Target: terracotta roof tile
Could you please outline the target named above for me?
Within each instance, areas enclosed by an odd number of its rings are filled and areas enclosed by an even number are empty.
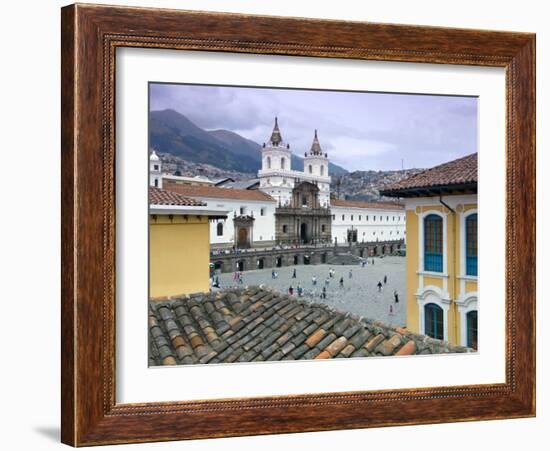
[[[254,190],[227,188],[212,186],[208,186],[181,184],[164,180],[163,185],[163,189],[189,197],[212,198],[219,198],[241,200],[252,200],[270,202],[276,202],[273,198],[267,194],[259,190]]]
[[[477,152],[473,154],[454,160],[426,170],[393,184],[385,186],[380,192],[383,195],[396,196],[407,190],[470,185],[477,185],[477,175],[478,157]]]
[[[453,347],[449,343],[412,333],[405,329],[392,327],[379,322],[334,310],[325,305],[314,303],[258,287],[251,287],[189,297],[183,296],[149,301],[149,361],[151,365],[197,364],[284,360],[340,358],[462,352],[471,351],[463,347]]]
[[[206,206],[207,204],[203,202],[190,198],[174,192],[169,191],[159,188],[149,186],[149,204],[154,205],[179,206]]]

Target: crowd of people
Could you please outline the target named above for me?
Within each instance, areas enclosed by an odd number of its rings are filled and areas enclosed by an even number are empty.
[[[329,267],[325,277],[319,277],[323,274],[315,274],[311,275],[311,284],[300,281],[298,276],[300,268],[295,266],[290,273],[290,282],[286,292],[290,295],[301,298],[306,297],[313,300],[320,299],[321,302],[331,296],[331,299],[337,299],[341,290],[349,289],[346,280],[348,278],[351,289],[354,289],[352,281],[355,277],[368,283],[374,283],[376,290],[388,304],[389,308],[389,314],[394,316],[396,306],[400,301],[398,291],[394,289],[392,295],[384,295],[388,282],[388,276],[386,273],[379,281],[364,280],[369,277],[367,273],[360,271],[358,275],[354,273],[354,268],[346,268],[343,274],[339,271],[339,275],[333,267]],[[233,274],[233,286],[243,286],[245,283],[243,273],[237,267]],[[217,289],[221,288],[219,275],[215,274],[211,277],[210,283],[211,287]],[[362,261],[360,265],[363,268],[369,265],[374,265],[376,260],[368,258]],[[279,273],[275,267],[271,271],[271,280],[279,279]],[[381,300],[375,296],[374,301]],[[319,267],[325,271],[326,267]]]

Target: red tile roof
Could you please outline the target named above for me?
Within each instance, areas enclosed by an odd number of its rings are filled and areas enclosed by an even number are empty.
[[[474,350],[413,333],[407,330],[332,309],[326,306],[258,287],[251,287],[244,289],[230,289],[215,293],[206,293],[153,300],[149,301],[149,364],[153,366],[162,365],[244,362],[389,356],[472,352]]]
[[[149,186],[149,204],[152,205],[180,206],[206,206],[207,204],[203,202],[184,196],[180,194],[155,187]]]
[[[405,208],[402,204],[389,202],[370,202],[354,200],[331,199],[330,204],[335,207],[349,207],[354,208],[377,209],[397,209],[401,210]]]
[[[182,195],[192,197],[222,198],[226,199],[245,200],[251,200],[272,202],[276,202],[272,197],[258,190],[237,189],[212,186],[203,186],[197,185],[179,184],[172,182],[163,182],[164,189],[169,190]]]
[[[385,186],[380,192],[383,195],[400,197],[410,195],[416,190],[419,192],[415,195],[421,195],[434,188],[454,188],[466,187],[470,189],[477,188],[477,152],[470,155],[448,162],[424,171],[393,184]]]

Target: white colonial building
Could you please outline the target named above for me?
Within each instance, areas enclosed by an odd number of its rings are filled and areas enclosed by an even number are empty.
[[[208,207],[229,212],[227,219],[210,222],[210,241],[213,247],[268,247],[277,244],[339,244],[405,240],[405,215],[403,207],[396,203],[377,203],[331,198],[328,154],[322,151],[316,129],[310,150],[304,156],[304,169],[300,171],[291,168],[292,155],[289,144],[283,141],[277,118],[269,141],[262,147],[262,167],[258,172],[259,185],[254,182],[249,189],[215,186],[207,180],[163,174],[160,159],[153,150],[150,157],[150,184],[207,202]]]
[[[353,242],[368,242],[405,240],[405,212],[402,206],[390,203],[382,203],[337,199],[331,199],[332,229],[333,241],[338,243]]]

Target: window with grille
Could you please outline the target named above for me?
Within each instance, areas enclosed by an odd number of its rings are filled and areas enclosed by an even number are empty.
[[[444,338],[443,310],[443,309],[436,304],[431,303],[424,306],[425,329],[424,334],[436,339],[443,340]]]
[[[429,214],[424,220],[424,271],[443,272],[443,222],[441,217],[434,214]]]
[[[478,346],[478,315],[476,310],[467,313],[466,317],[467,329],[466,331],[467,335],[467,346],[476,350]]]
[[[466,275],[476,276],[478,275],[477,252],[477,213],[469,215],[466,219]]]
[[[217,224],[217,236],[223,236],[223,222],[222,224],[221,222]]]

